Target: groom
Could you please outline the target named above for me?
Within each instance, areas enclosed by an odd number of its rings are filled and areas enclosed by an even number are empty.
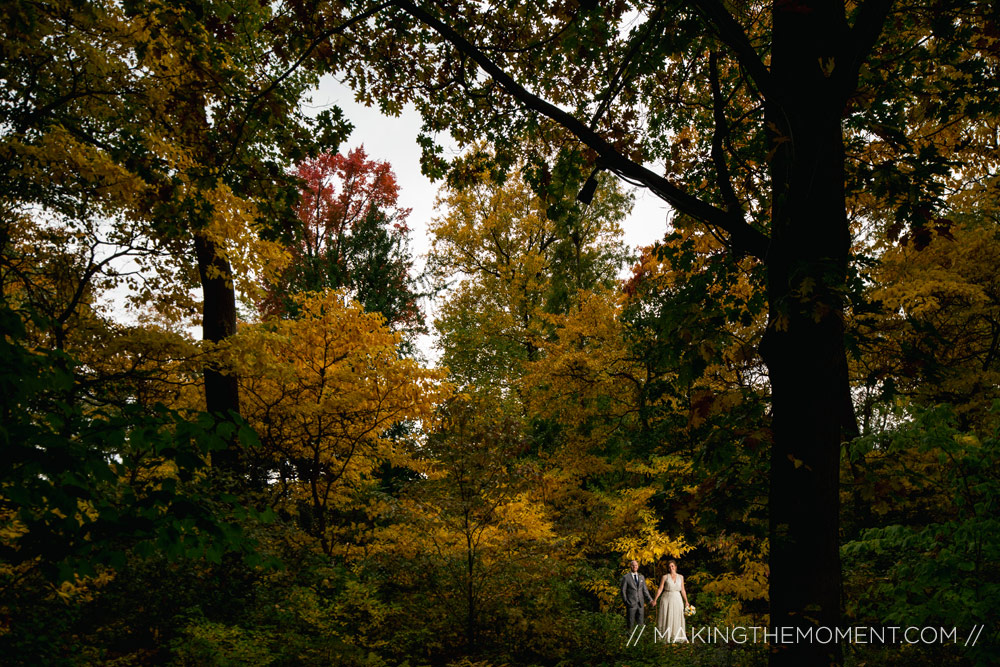
[[[637,560],[631,560],[630,565],[630,571],[624,575],[621,581],[621,593],[625,603],[628,628],[630,632],[637,624],[644,624],[644,607],[647,602],[652,602],[652,598],[645,583],[645,578],[638,572],[639,564]]]

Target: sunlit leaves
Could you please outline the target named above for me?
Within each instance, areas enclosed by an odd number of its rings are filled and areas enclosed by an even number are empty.
[[[397,348],[400,336],[385,327],[381,314],[365,312],[339,291],[295,295],[298,319],[276,319],[242,330],[224,351],[231,356],[233,368],[240,373],[243,412],[260,435],[263,449],[259,453],[276,480],[277,503],[291,507],[301,501],[311,507],[313,525],[308,529],[328,552],[333,548],[329,532],[335,529],[326,513],[352,499],[352,495],[383,461],[402,466],[415,465],[407,444],[390,437],[390,429],[407,420],[433,424],[435,405],[447,395],[442,371],[423,369],[414,360],[402,358]]]

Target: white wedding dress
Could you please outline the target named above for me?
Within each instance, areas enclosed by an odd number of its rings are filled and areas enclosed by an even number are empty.
[[[686,642],[684,608],[681,590],[683,579],[682,575],[677,574],[675,582],[668,573],[666,577],[665,587],[658,604],[657,629],[656,637],[659,641],[676,642]]]

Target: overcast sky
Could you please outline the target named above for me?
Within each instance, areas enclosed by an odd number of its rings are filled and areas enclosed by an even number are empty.
[[[384,116],[377,108],[368,108],[355,102],[353,92],[332,77],[325,77],[307,107],[314,113],[334,105],[339,106],[355,129],[341,149],[342,153],[362,145],[369,159],[389,161],[395,171],[400,188],[399,205],[413,209],[408,220],[411,231],[411,248],[420,268],[431,243],[427,233],[428,222],[435,216],[434,203],[439,185],[430,181],[420,171],[420,148],[415,141],[421,126],[419,115],[412,107],[408,107],[396,118]],[[636,189],[634,207],[631,214],[623,223],[624,241],[632,249],[650,244],[663,237],[666,227],[667,206],[663,201],[641,189]],[[437,358],[431,338],[419,341],[419,347],[431,361]],[[447,152],[457,153],[457,147],[448,136],[437,138]],[[425,311],[432,321],[434,311],[433,304],[424,304]]]
[[[418,267],[422,267],[431,243],[427,232],[428,222],[436,215],[434,204],[439,185],[430,181],[420,171],[420,148],[415,141],[421,126],[419,115],[412,107],[408,107],[396,118],[384,116],[377,108],[368,108],[355,102],[353,92],[332,77],[325,77],[306,108],[313,113],[337,104],[343,111],[345,117],[353,123],[355,129],[341,149],[342,153],[363,145],[369,159],[389,161],[396,174],[400,188],[399,205],[412,209],[408,222],[411,232],[411,247]],[[624,242],[632,249],[650,244],[663,237],[666,227],[667,205],[660,199],[641,189],[635,189],[635,203],[631,215],[623,222]],[[425,337],[417,343],[427,360],[434,362],[438,356],[433,347],[433,338]],[[457,147],[449,136],[437,138],[448,153],[457,154]],[[426,303],[424,309],[430,325],[434,314],[434,304]]]
[[[343,152],[363,144],[369,159],[385,160],[391,163],[400,184],[400,206],[413,208],[409,221],[413,236],[412,247],[414,254],[421,255],[427,252],[430,243],[426,233],[427,222],[435,215],[433,204],[439,187],[420,173],[420,148],[415,142],[422,123],[416,111],[409,107],[397,118],[386,117],[376,108],[368,108],[356,103],[352,91],[331,77],[326,77],[314,94],[310,109],[316,111],[337,104],[356,128],[342,148]],[[666,203],[640,189],[636,194],[636,203],[631,216],[623,224],[626,244],[631,248],[647,245],[663,237],[667,208]],[[446,150],[458,151],[448,136],[442,143]]]

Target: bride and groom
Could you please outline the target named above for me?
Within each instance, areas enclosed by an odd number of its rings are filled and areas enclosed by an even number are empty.
[[[683,575],[678,574],[676,562],[672,559],[668,561],[668,573],[663,575],[655,598],[651,596],[644,577],[638,572],[639,562],[633,559],[630,563],[630,571],[623,576],[621,582],[621,593],[625,603],[628,628],[630,633],[636,625],[645,624],[645,604],[651,602],[656,606],[662,595],[663,599],[658,608],[655,639],[671,642],[686,642],[684,611],[688,604]]]

